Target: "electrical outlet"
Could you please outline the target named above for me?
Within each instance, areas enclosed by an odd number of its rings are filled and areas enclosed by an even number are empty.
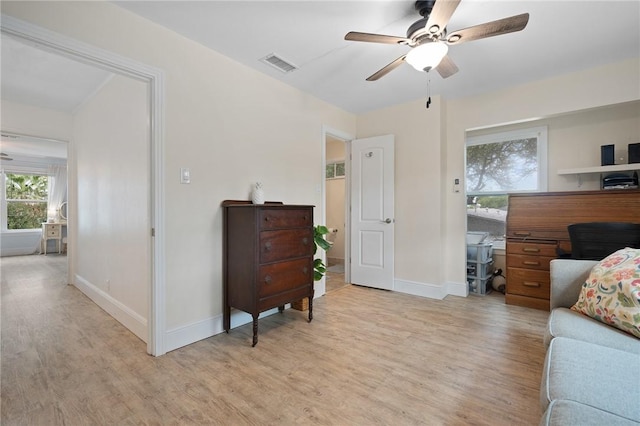
[[[454,180],[453,191],[454,193],[458,193],[461,191],[460,184],[460,180],[459,178],[455,178]]]

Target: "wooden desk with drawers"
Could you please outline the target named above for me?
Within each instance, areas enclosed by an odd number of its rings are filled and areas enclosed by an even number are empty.
[[[601,190],[599,191],[557,192],[526,194],[510,194],[507,219],[506,272],[507,283],[505,301],[510,304],[548,310],[550,289],[549,264],[551,260],[558,257],[559,251],[570,253],[571,247],[567,226],[573,223],[594,222],[640,222],[640,190]]]

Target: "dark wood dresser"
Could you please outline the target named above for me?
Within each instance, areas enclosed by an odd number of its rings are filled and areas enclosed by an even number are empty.
[[[510,304],[548,310],[550,289],[549,263],[561,253],[571,253],[571,246],[567,226],[574,223],[593,222],[640,222],[640,190],[602,190],[596,191],[562,192],[526,194],[510,194],[506,229],[507,235],[506,253],[507,281],[505,301]]]
[[[309,300],[308,320],[312,320],[312,304],[314,292],[313,256],[314,246],[313,215],[313,206],[303,205],[285,205],[281,203],[271,202],[260,205],[255,205],[248,202],[227,200],[222,203],[224,214],[224,245],[223,249],[224,265],[224,329],[228,332],[230,328],[230,316],[231,308],[239,309],[253,315],[253,347],[258,343],[258,317],[261,312],[277,307],[282,311],[286,304],[305,298]]]

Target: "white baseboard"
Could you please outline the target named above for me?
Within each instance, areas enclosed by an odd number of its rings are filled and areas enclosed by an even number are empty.
[[[80,291],[86,295],[99,306],[138,337],[146,343],[148,339],[148,333],[147,320],[131,309],[97,287],[82,277],[76,274],[74,284]]]
[[[468,297],[468,284],[465,282],[459,283],[461,282],[446,282],[445,285],[447,290],[447,294],[457,296],[464,297]]]
[[[164,341],[166,353],[167,352],[177,349],[224,332],[223,315],[219,315],[201,321],[167,330]],[[252,316],[242,311],[233,310],[231,314],[231,329],[252,322]],[[278,312],[277,307],[260,314],[259,319]]]
[[[395,279],[394,282],[394,291],[435,299],[443,299],[447,294],[446,290],[443,286],[434,284],[422,283],[405,280]]]
[[[447,282],[443,285],[415,282],[406,280],[394,279],[394,291],[435,299],[442,300],[448,295],[467,297],[468,293],[468,288],[466,283]]]

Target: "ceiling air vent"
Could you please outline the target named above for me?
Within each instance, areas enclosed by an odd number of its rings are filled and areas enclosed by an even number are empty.
[[[285,60],[273,53],[266,56],[259,60],[275,68],[284,73],[287,73],[298,69],[298,67]]]

